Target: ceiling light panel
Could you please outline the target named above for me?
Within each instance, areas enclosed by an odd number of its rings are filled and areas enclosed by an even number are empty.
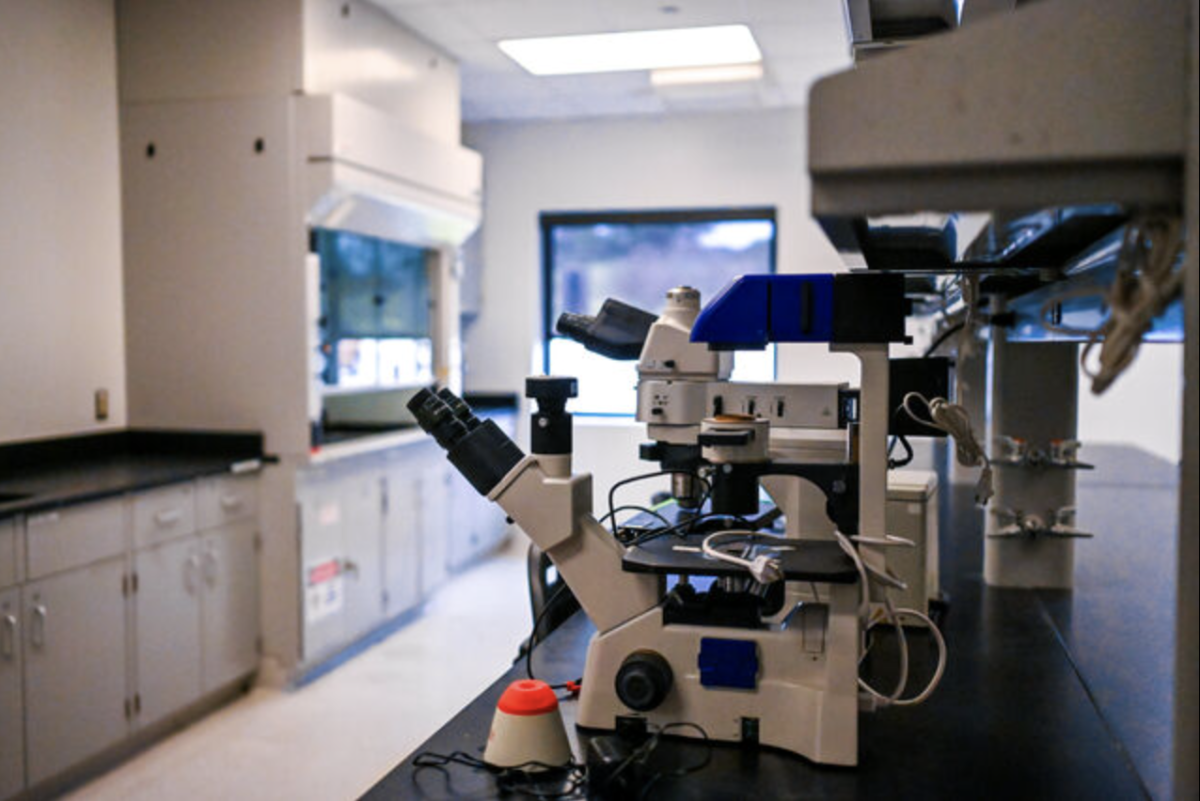
[[[753,63],[761,60],[761,53],[748,27],[744,25],[720,26],[505,40],[498,43],[500,49],[530,73],[540,76],[596,73]]]

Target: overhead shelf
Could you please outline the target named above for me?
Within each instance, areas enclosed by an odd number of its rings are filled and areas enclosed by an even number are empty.
[[[1186,5],[1178,0],[1153,5],[1119,0],[1060,0],[1029,5],[859,64],[855,69],[816,82],[809,105],[809,158],[814,216],[823,221],[922,211],[1024,210],[1101,203],[1135,206],[1179,207],[1185,149]]]

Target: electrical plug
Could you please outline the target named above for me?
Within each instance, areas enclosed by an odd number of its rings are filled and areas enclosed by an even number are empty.
[[[764,555],[759,555],[749,562],[747,567],[755,579],[762,584],[769,584],[781,580],[783,575],[778,559]]]

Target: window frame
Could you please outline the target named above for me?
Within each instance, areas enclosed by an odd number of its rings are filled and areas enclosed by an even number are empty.
[[[714,207],[690,209],[663,209],[620,211],[540,212],[542,316],[541,336],[543,373],[550,373],[550,341],[558,335],[554,332],[553,308],[554,228],[568,226],[588,226],[602,224],[655,224],[754,221],[770,222],[774,228],[769,249],[768,274],[776,274],[779,227],[776,208],[768,206],[751,206],[747,207]],[[627,417],[630,415],[599,412],[581,412],[589,416]],[[595,313],[598,309],[578,311],[587,314]]]

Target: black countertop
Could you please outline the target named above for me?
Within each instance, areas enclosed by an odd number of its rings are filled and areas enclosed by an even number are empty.
[[[944,680],[930,701],[921,706],[861,715],[859,765],[855,768],[824,767],[784,752],[722,744],[711,746],[711,764],[694,774],[658,782],[653,799],[835,798],[1169,798],[1177,492],[1177,468],[1134,448],[1089,448],[1089,458],[1098,468],[1078,483],[1079,526],[1097,533],[1095,539],[1078,542],[1075,591],[1004,590],[986,587],[982,580],[982,513],[971,503],[972,487],[943,485],[940,536],[942,585],[952,604],[944,625],[950,656]],[[372,788],[365,798],[496,798],[502,795],[491,775],[464,767],[414,770],[411,754]],[[498,697],[511,681],[525,676],[523,665],[515,665],[417,750],[481,754]],[[587,643],[595,629],[578,613],[538,646],[534,668],[538,676],[557,683],[580,675]],[[706,757],[708,746],[671,738],[659,747],[656,758],[674,766]],[[561,705],[578,754],[588,735],[574,728],[575,703]]]
[[[221,473],[269,459],[264,455],[262,435],[255,433],[141,430],[125,430],[100,434],[69,437],[0,446],[0,519],[116,496],[131,491],[139,491]]]

